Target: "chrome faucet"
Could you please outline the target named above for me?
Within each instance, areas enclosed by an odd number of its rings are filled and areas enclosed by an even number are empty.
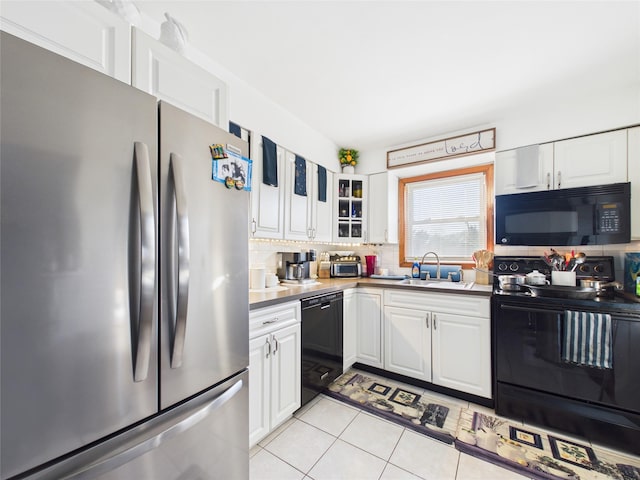
[[[438,256],[435,252],[432,251],[425,253],[422,258],[420,264],[420,276],[421,274],[422,265],[424,264],[424,260],[427,255],[432,254],[435,256],[436,260],[436,279],[440,279],[440,261]]]

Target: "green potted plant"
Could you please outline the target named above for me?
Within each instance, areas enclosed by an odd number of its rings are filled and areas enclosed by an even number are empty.
[[[341,148],[339,151],[339,159],[342,169],[343,173],[354,173],[354,168],[357,163],[359,154],[357,150],[350,148],[349,149]]]

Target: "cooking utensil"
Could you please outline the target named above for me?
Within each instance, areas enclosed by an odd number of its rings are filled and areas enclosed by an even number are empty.
[[[605,292],[610,288],[616,290],[623,290],[623,285],[619,282],[614,281],[610,282],[599,280],[591,278],[586,278],[584,279],[580,279],[580,286],[586,288],[594,288],[597,293],[601,293]]]
[[[531,292],[533,296],[540,297],[565,298],[580,299],[592,299],[597,296],[597,292],[595,288],[564,286],[553,285],[535,286],[529,285],[527,287]]]
[[[572,259],[572,264],[571,271],[574,271],[577,267],[580,264],[584,263],[586,260],[586,256],[587,255],[582,252],[578,252]]]
[[[507,291],[520,291],[526,284],[526,277],[522,275],[497,275],[499,283],[499,289]]]

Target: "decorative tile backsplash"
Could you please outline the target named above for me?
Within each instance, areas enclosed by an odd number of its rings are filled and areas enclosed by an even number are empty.
[[[364,269],[364,255],[378,255],[378,267],[389,269],[389,275],[410,274],[411,268],[399,267],[399,245],[363,245],[355,246],[286,241],[252,240],[249,243],[249,262],[251,267],[264,266],[267,272],[275,272],[277,267],[277,252],[290,252],[307,251],[314,248],[318,253],[325,251],[352,251],[362,259]],[[621,282],[624,277],[624,261],[626,252],[640,252],[640,240],[626,244],[596,246],[554,247],[560,252],[575,250],[583,252],[588,256],[593,255],[599,256],[610,255],[614,257],[616,272],[616,279]],[[495,249],[496,255],[541,255],[552,247],[507,247],[496,244]],[[473,280],[473,271],[465,271],[465,280]]]

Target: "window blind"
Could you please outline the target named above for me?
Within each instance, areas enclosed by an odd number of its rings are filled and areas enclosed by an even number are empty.
[[[411,261],[415,258],[421,258],[425,252],[434,251],[443,259],[454,261],[469,261],[473,252],[486,247],[486,207],[485,176],[484,172],[430,180],[408,184],[406,191],[405,252],[405,261]]]

